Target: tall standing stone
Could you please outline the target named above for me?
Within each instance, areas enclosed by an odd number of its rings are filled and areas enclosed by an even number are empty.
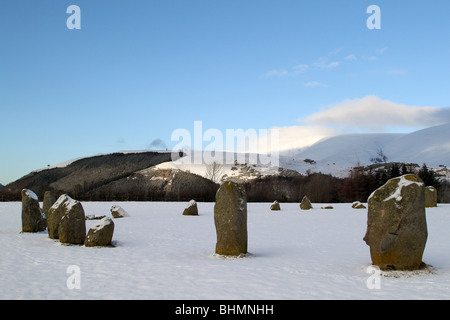
[[[431,186],[427,186],[425,189],[425,206],[426,208],[437,207],[437,189]]]
[[[58,231],[60,222],[65,213],[66,209],[65,203],[70,201],[72,199],[67,195],[63,193],[57,200],[49,209],[47,215],[47,227],[49,238],[54,239],[59,239]]]
[[[44,195],[43,202],[43,211],[46,216],[48,215],[48,212],[51,207],[56,201],[57,200],[55,194],[51,191],[46,191]]]
[[[45,216],[39,205],[38,196],[32,191],[27,189],[23,189],[21,193],[22,197],[22,232],[37,232],[44,231],[47,225]]]
[[[370,252],[373,265],[377,265],[383,270],[414,270],[420,268],[428,234],[425,211],[425,203],[424,184],[421,179],[414,175],[407,175],[389,180],[385,185],[375,191],[368,199],[368,215],[367,230],[364,240],[370,247]]]
[[[222,184],[216,194],[216,202],[214,208],[214,218],[217,236],[216,250],[216,254],[225,255],[236,256],[247,253],[248,236],[247,231],[247,202],[245,189],[242,185],[229,181]]]
[[[80,202],[72,199],[71,199],[65,203],[65,213],[61,219],[58,228],[59,241],[62,243],[83,245],[85,240],[86,234],[85,215],[84,210]]]
[[[48,233],[50,238],[55,239],[59,239],[62,243],[77,244],[83,244],[86,236],[85,215],[84,210],[80,202],[72,199],[72,198],[65,194],[58,198],[58,199],[48,211]]]

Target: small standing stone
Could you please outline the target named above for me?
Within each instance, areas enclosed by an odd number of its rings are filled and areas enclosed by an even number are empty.
[[[301,210],[308,210],[313,209],[312,205],[308,197],[306,196],[304,196],[301,202],[300,207]]]
[[[393,269],[396,270],[412,270],[419,269],[422,264],[422,258],[428,236],[425,209],[424,184],[421,179],[411,174],[389,180],[386,184],[375,191],[368,199],[368,213],[367,230],[364,240],[370,247],[370,252],[372,260],[372,264],[378,266],[383,270]]]
[[[270,210],[275,211],[279,211],[281,210],[279,202],[276,200],[275,200],[270,207]]]
[[[247,244],[248,240],[247,227],[247,200],[245,188],[242,185],[229,181],[222,184],[216,194],[216,202],[214,208],[214,218],[217,236],[216,250],[216,254],[224,255],[237,256],[247,253]]]
[[[198,209],[197,204],[195,200],[191,200],[186,208],[184,209],[183,214],[183,215],[192,216],[198,216]]]
[[[36,232],[45,231],[47,224],[45,216],[39,205],[38,196],[32,191],[27,189],[23,189],[21,193],[22,197],[22,232]]]
[[[119,218],[128,217],[130,216],[124,209],[117,205],[113,205],[110,210],[113,217],[114,218]]]
[[[352,208],[355,209],[366,209],[366,206],[360,202],[358,201],[356,201],[352,203]]]
[[[103,246],[110,246],[112,241],[114,230],[114,223],[112,219],[108,217],[104,217],[104,218],[100,220],[92,227],[90,229],[85,239],[84,243],[86,247]]]

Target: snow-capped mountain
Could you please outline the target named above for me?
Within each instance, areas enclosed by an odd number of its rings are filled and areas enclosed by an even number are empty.
[[[288,156],[282,156],[280,160],[280,166],[288,169],[292,169],[302,173],[306,171],[328,173],[340,177],[346,177],[351,168],[361,165],[367,165],[378,162],[394,162],[415,163],[419,165],[426,163],[429,167],[450,166],[450,123],[424,129],[408,134],[352,134],[336,136],[324,139],[318,142],[296,154]]]

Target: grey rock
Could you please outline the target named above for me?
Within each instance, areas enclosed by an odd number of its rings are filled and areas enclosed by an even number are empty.
[[[104,217],[104,218],[100,220],[92,227],[90,229],[87,235],[84,242],[85,246],[89,247],[100,246],[111,246],[114,230],[115,225],[112,219],[108,217]]]
[[[114,218],[122,218],[131,216],[124,210],[124,209],[117,205],[113,205],[110,210],[113,217]]]
[[[183,214],[183,215],[192,216],[198,216],[198,209],[197,204],[195,200],[191,200],[186,208],[184,209]]]
[[[278,211],[281,210],[279,202],[276,200],[275,200],[270,207],[270,210],[274,211]]]
[[[437,191],[434,187],[430,186],[427,186],[425,189],[425,207],[429,208],[436,207],[437,207]]]
[[[304,196],[301,202],[300,207],[301,210],[308,210],[313,209],[312,205],[308,197],[306,196]]]
[[[58,231],[59,239],[61,243],[72,244],[83,244],[85,240],[86,234],[85,215],[84,210],[80,202],[75,200],[71,199],[71,201],[66,202],[65,205],[66,208],[65,213],[62,217],[58,227]]]
[[[22,197],[22,232],[31,232],[31,233],[43,231],[46,229],[47,224],[45,216],[39,205],[38,197],[36,195],[33,191],[27,189],[23,189],[21,193]]]
[[[217,234],[216,253],[220,255],[238,256],[247,253],[248,236],[247,229],[247,199],[245,189],[242,185],[229,181],[222,184],[216,194],[216,202],[214,208],[214,220]]]
[[[370,248],[370,253],[373,265],[377,265],[383,270],[395,269],[396,270],[415,270],[420,268],[422,264],[422,258],[428,235],[425,211],[425,200],[424,185],[421,179],[413,175],[406,175],[401,177],[389,180],[385,185],[375,191],[368,199],[368,214],[367,229],[364,240]]]
[[[65,194],[58,198],[58,199],[50,208],[48,212],[48,233],[50,238],[55,239],[59,239],[62,243],[75,244],[83,244],[86,236],[85,215],[84,210],[80,202],[72,199],[72,198]]]

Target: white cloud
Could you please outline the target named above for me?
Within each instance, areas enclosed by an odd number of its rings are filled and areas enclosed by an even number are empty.
[[[273,77],[278,77],[293,76],[316,70],[324,70],[337,68],[341,65],[341,61],[330,61],[329,57],[322,57],[317,59],[317,60],[310,64],[306,64],[304,63],[293,66],[288,70],[285,69],[271,70],[267,72],[263,75],[264,78]]]
[[[271,70],[264,74],[263,77],[282,77],[290,75],[288,71],[284,69],[279,69],[281,70]]]
[[[298,126],[276,127],[271,128],[268,135],[263,137],[258,137],[257,143],[252,143],[253,148],[246,150],[251,153],[281,152],[289,150],[307,147],[315,143],[324,138],[336,135],[337,131],[333,129],[322,126],[307,126]],[[272,137],[276,137],[276,141],[272,141]]]
[[[426,127],[440,124],[450,122],[450,108],[446,108],[425,106],[411,106],[394,102],[387,100],[383,100],[376,96],[373,95],[362,98],[347,100],[329,107],[325,110],[315,113],[301,120],[310,125],[328,126],[336,128],[345,129],[345,131],[357,130],[383,132],[393,128],[415,128]]]
[[[294,72],[299,73],[303,73],[307,71],[308,71],[309,67],[309,65],[305,64],[301,64],[293,67],[294,71]]]
[[[306,83],[305,82],[304,86],[310,88],[322,87],[326,87],[328,86],[318,81],[310,81]]]
[[[357,59],[355,54],[350,54],[345,57],[344,58],[345,61],[356,61]]]

